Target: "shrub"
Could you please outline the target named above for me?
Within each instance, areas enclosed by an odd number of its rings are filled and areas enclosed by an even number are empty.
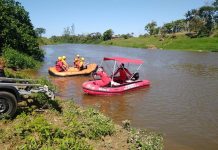
[[[130,143],[134,144],[133,145],[130,149],[135,149],[152,150],[162,150],[163,148],[163,139],[162,135],[152,132],[145,130],[140,130],[136,132],[133,128],[131,137],[129,137],[127,142]]]
[[[27,73],[24,71],[15,71],[9,68],[5,68],[4,70],[5,74],[6,77],[11,78],[18,78],[25,79],[23,78],[28,79],[30,78],[28,73]]]
[[[22,53],[18,52],[15,50],[11,48],[4,48],[3,51],[3,56],[5,60],[6,64],[7,67],[12,68],[16,68],[25,69],[29,68],[33,69],[38,68],[40,64],[39,62],[35,60],[31,57]]]

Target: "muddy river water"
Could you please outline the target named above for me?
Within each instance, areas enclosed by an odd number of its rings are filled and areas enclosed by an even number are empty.
[[[82,106],[86,107],[90,106],[98,108],[103,113],[113,119],[116,123],[121,124],[122,120],[131,120],[132,126],[139,128],[145,128],[162,133],[164,137],[166,150],[218,150],[218,53],[202,52],[190,52],[140,49],[132,48],[125,48],[110,46],[71,44],[64,44],[62,45],[50,45],[41,47],[46,51],[45,62],[39,72],[40,75],[47,76],[59,87],[58,95],[64,98],[69,99]],[[85,58],[87,62],[100,64],[103,57],[109,57],[118,56],[122,57],[142,59],[144,63],[140,70],[140,79],[147,79],[151,81],[150,87],[127,92],[125,94],[113,96],[93,96],[84,94],[81,87],[82,83],[90,79],[90,76],[80,76],[61,78],[63,77],[53,77],[48,75],[48,67],[53,66],[58,56],[67,56],[67,62],[71,65],[76,54],[79,54]],[[134,71],[134,67],[131,66],[129,70]]]

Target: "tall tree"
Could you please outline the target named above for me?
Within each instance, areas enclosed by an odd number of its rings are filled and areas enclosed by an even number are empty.
[[[37,37],[27,11],[24,8],[19,2],[15,2],[15,0],[0,0],[0,14],[1,12],[0,19],[0,52],[2,52],[3,48],[6,47],[10,47],[16,50],[27,54],[35,59],[40,60],[42,60],[44,56],[43,51],[39,49],[39,46],[37,42]]]
[[[214,19],[216,23],[217,29],[218,27],[218,0],[215,0],[213,4],[215,12],[214,17]]]
[[[163,25],[162,29],[162,33],[166,34],[167,32],[169,34],[173,32],[173,23],[167,23]]]
[[[214,7],[210,6],[204,6],[200,8],[199,11],[199,17],[202,18],[203,22],[204,22],[204,26],[200,29],[199,34],[204,34],[202,35],[208,36],[212,33],[211,32],[213,29],[215,21],[214,22],[214,17],[213,17],[215,12],[214,9]]]
[[[42,28],[36,28],[35,31],[37,36],[39,37],[43,36],[41,35],[46,33],[46,29]]]
[[[75,35],[75,25],[73,23],[70,28],[71,35]]]
[[[199,32],[200,28],[203,26],[203,22],[199,16],[199,13],[197,9],[191,9],[193,10],[189,11],[185,14],[187,23],[188,25],[188,31],[191,32]]]
[[[103,39],[104,41],[109,40],[111,40],[113,35],[113,30],[111,29],[107,30],[103,33]]]
[[[215,7],[218,7],[218,0],[215,0],[212,5]]]
[[[145,26],[145,30],[151,35],[154,35],[155,33],[155,28],[157,27],[157,23],[155,21],[151,21],[153,22],[149,23]]]
[[[64,27],[64,31],[63,36],[67,37],[70,36],[71,32],[70,27],[66,27],[65,29]]]

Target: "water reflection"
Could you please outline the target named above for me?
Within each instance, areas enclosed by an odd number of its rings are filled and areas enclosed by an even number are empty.
[[[214,65],[210,65],[210,66],[202,64],[196,64],[186,63],[184,64],[175,64],[170,67],[173,69],[175,69],[179,71],[182,71],[193,74],[195,76],[203,77],[207,77],[213,79],[218,79],[218,67]]]

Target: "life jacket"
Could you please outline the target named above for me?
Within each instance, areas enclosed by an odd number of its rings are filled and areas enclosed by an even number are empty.
[[[97,71],[97,75],[99,75],[102,81],[105,85],[110,83],[111,82],[111,78],[104,72],[103,71],[99,71],[98,73]]]
[[[58,61],[57,60],[56,65],[55,67],[58,72],[64,71],[63,66],[63,62],[62,61]]]
[[[62,60],[64,66],[65,65],[67,68],[68,66],[68,65],[66,61],[64,60]]]

